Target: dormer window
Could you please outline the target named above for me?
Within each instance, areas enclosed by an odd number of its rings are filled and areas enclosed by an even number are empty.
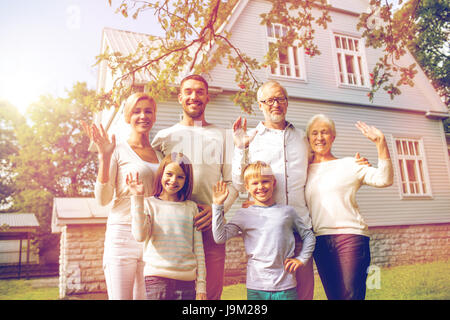
[[[301,49],[296,47],[281,47],[278,51],[278,60],[275,66],[270,66],[270,71],[271,75],[275,76],[290,77],[288,78],[303,79],[303,81],[306,77],[304,62],[303,53]],[[268,43],[269,47],[271,46],[284,36],[285,36],[287,32],[287,28],[280,24],[269,24],[266,26]]]
[[[334,34],[334,46],[336,54],[339,76],[339,84],[361,87],[368,87],[368,74],[364,54],[364,48],[361,39],[355,37],[339,34]]]

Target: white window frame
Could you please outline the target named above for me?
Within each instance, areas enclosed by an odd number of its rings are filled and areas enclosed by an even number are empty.
[[[274,70],[270,65],[268,68],[268,72],[271,78],[276,77],[285,79],[289,79],[306,81],[306,74],[304,53],[302,49],[297,47],[288,47],[287,52],[288,64],[281,64],[278,58],[276,68]],[[267,41],[267,50],[269,50],[270,43],[275,43],[287,32],[287,28],[281,24],[273,23],[275,24],[269,24],[265,26],[265,29]],[[268,30],[271,29],[271,32]],[[276,31],[278,28],[278,32]]]
[[[432,198],[432,193],[424,146],[423,138],[398,136],[393,136],[393,142],[395,153],[395,166],[397,169],[400,195],[402,199]],[[408,172],[408,162],[412,165],[412,169],[416,180],[412,181],[409,173]]]
[[[363,39],[361,37],[340,32],[331,32],[332,36],[333,58],[336,64],[337,80],[339,86],[349,88],[358,88],[369,89],[369,75],[365,54],[365,47]],[[348,73],[347,58],[352,58],[351,66],[353,73]]]

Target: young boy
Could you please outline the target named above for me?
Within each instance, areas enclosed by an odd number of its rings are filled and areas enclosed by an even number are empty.
[[[213,186],[213,219],[212,223],[214,240],[218,243],[224,243],[229,239],[236,236],[243,236],[245,248],[248,257],[247,274],[247,300],[297,300],[295,271],[306,263],[313,253],[315,242],[315,238],[312,231],[304,226],[300,218],[293,208],[289,206],[276,204],[273,196],[276,180],[268,164],[259,161],[249,165],[244,171],[245,187],[254,200],[254,205],[238,210],[229,223],[225,224],[223,214],[223,204],[228,195],[228,191],[225,183],[219,182]],[[303,246],[299,255],[294,257],[295,242],[293,233],[295,228],[303,240]]]

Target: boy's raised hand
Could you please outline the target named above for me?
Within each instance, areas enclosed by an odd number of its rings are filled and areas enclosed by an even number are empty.
[[[135,178],[133,178],[133,174],[131,173],[129,173],[126,177],[126,183],[132,195],[144,195],[144,187],[142,182],[140,181],[139,180],[139,175],[138,171],[135,175]]]
[[[215,186],[214,184],[213,187],[213,203],[217,205],[222,205],[225,201],[229,193],[226,183],[222,181],[218,181]]]

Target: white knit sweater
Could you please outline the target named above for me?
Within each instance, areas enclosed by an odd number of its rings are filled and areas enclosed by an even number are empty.
[[[358,165],[353,158],[348,157],[340,159],[318,163],[313,163],[309,165],[308,174],[308,178],[305,191],[306,201],[311,214],[313,229],[316,236],[334,234],[357,234],[369,236],[368,227],[360,213],[358,205],[356,201],[356,193],[360,187],[364,184],[376,187],[385,187],[393,184],[393,169],[391,161],[379,159],[378,164],[378,168]]]
[[[196,293],[206,293],[206,274],[202,236],[201,232],[194,227],[194,216],[198,213],[197,204],[191,200],[177,202],[165,201],[154,197],[132,196],[131,201],[132,223],[132,233],[136,240],[144,243],[144,254],[143,259],[145,263],[144,276],[158,276],[178,280],[189,281],[196,280]]]

